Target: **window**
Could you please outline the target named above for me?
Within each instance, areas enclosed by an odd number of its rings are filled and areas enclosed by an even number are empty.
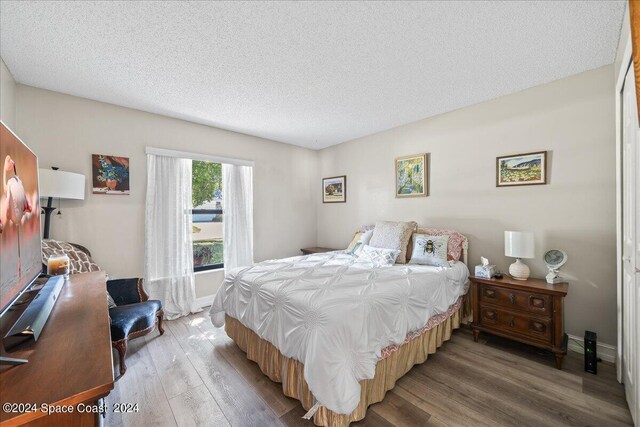
[[[222,169],[221,163],[192,160],[192,194],[193,202],[192,219],[194,271],[204,271],[223,267],[223,242]]]

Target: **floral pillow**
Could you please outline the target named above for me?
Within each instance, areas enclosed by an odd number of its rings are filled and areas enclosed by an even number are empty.
[[[375,267],[390,266],[394,265],[400,252],[399,250],[372,247],[365,244],[357,254],[358,261],[371,262]]]
[[[440,266],[448,266],[447,252],[449,236],[435,236],[420,234],[413,234],[413,250],[409,264],[414,264]]]

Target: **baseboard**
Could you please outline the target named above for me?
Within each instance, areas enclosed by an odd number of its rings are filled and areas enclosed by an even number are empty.
[[[604,361],[616,364],[615,363],[616,359],[616,347],[605,343],[597,342],[597,356]],[[584,355],[584,351],[583,347],[584,345],[584,341],[583,337],[576,336],[568,334],[568,350]]]
[[[211,294],[213,295],[209,295],[202,297],[196,299],[196,303],[198,307],[202,308],[207,307],[212,305],[215,295]]]

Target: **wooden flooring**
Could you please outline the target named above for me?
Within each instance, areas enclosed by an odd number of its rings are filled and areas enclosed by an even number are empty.
[[[352,426],[614,426],[631,425],[631,418],[625,402],[623,386],[616,382],[614,366],[600,362],[598,376],[584,373],[580,356],[570,352],[561,371],[555,370],[552,356],[528,347],[495,337],[481,335],[481,342],[474,344],[470,329],[462,328],[422,365],[415,366],[386,396],[383,401],[370,407],[364,420]],[[108,405],[118,402],[138,403],[139,412],[121,414],[107,413],[106,426],[313,426],[313,422],[300,419],[305,412],[298,401],[284,396],[279,384],[271,382],[244,354],[222,330],[214,328],[204,312],[181,319],[165,322],[166,333],[162,336],[155,332],[130,342],[126,374],[117,381],[114,391],[105,399]]]

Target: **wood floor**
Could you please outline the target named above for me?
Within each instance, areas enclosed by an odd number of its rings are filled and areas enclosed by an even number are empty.
[[[481,335],[481,342],[474,344],[470,329],[462,328],[422,365],[416,366],[396,384],[383,401],[370,407],[364,420],[351,426],[571,426],[612,426],[631,425],[631,418],[625,402],[623,388],[615,379],[615,368],[611,365],[600,362],[597,376],[584,373],[580,356],[570,352],[561,371],[555,370],[552,356],[528,347],[498,338]],[[244,354],[222,330],[214,328],[204,312],[181,319],[165,322],[166,333],[162,336],[155,332],[131,342],[127,361],[128,371],[116,383],[115,390],[106,398],[108,406],[114,403],[138,403],[139,412],[116,414],[108,411],[106,426],[313,426],[313,422],[300,419],[305,412],[298,401],[284,396],[279,384],[271,382]]]

